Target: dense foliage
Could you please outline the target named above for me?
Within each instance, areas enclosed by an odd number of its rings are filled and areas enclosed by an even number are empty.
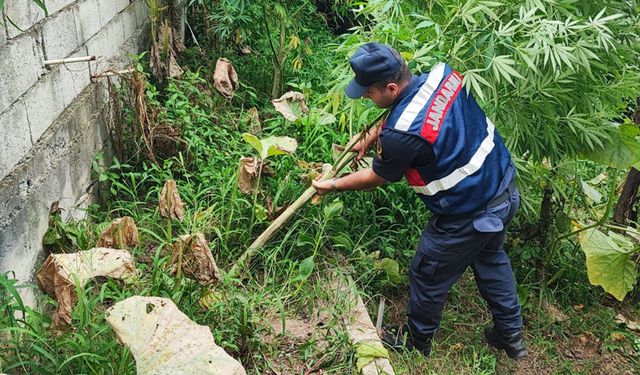
[[[640,89],[639,9],[635,1],[529,0],[496,1],[292,0],[277,3],[265,1],[191,1],[188,6],[187,49],[178,59],[186,74],[160,86],[150,73],[144,53],[134,61],[138,73],[123,81],[117,93],[121,119],[114,132],[115,158],[105,153],[97,156],[92,169],[106,199],[91,208],[87,221],[64,223],[54,216],[51,246],[67,252],[93,247],[101,229],[115,217],[131,216],[140,228],[141,244],[132,250],[141,276],[132,286],[112,281],[92,283],[79,291],[79,303],[73,314],[74,331],[56,336],[49,332],[54,301],[43,296],[37,310],[22,304],[11,274],[0,277],[0,338],[0,370],[9,373],[135,373],[135,364],[130,352],[116,342],[102,312],[114,303],[135,294],[170,297],[194,321],[210,326],[217,343],[243,363],[250,373],[293,372],[353,373],[354,352],[347,340],[340,317],[348,302],[327,287],[328,275],[336,271],[353,276],[374,317],[379,294],[388,297],[387,322],[401,322],[406,310],[406,270],[429,214],[404,182],[368,192],[341,193],[302,210],[253,260],[238,280],[219,283],[214,294],[194,281],[184,280],[178,289],[171,271],[171,243],[181,234],[203,232],[221,269],[228,271],[254,238],[307,187],[316,163],[332,161],[331,144],[343,144],[380,112],[368,100],[347,100],[341,92],[351,77],[347,57],[362,43],[375,40],[391,44],[401,52],[415,73],[427,72],[436,61],[446,61],[463,74],[466,85],[500,129],[519,167],[519,183],[525,202],[510,229],[507,248],[512,259],[529,341],[537,354],[532,365],[558,373],[605,371],[609,362],[623,369],[638,369],[639,338],[613,320],[619,311],[639,318],[635,280],[637,261],[636,224],[618,228],[608,222],[624,171],[640,160],[639,128],[630,121]],[[481,344],[481,330],[490,320],[469,274],[451,291],[443,325],[436,338],[435,354],[428,362],[414,353],[394,353],[392,359],[398,373],[491,373],[523,370]],[[243,135],[295,137],[299,146],[294,154],[271,158],[258,186],[250,195],[238,191],[239,158],[256,154]],[[270,333],[271,321],[294,317],[308,320],[330,305],[334,314],[324,322],[329,334],[297,341]],[[185,221],[168,222],[159,215],[158,200],[164,182],[175,178],[185,206]],[[287,121],[273,109],[270,99],[289,89],[304,92],[310,112],[294,121]],[[230,100],[216,93],[211,77],[218,57],[229,58],[240,76],[240,87]],[[584,334],[598,345],[597,357],[569,358],[566,347]],[[595,283],[624,302],[616,302]]]

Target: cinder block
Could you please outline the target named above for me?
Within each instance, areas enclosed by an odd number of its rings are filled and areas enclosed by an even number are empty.
[[[39,47],[37,39],[30,33],[24,33],[18,37],[9,41],[4,46],[0,47],[0,70],[1,74],[0,85],[0,111],[3,111],[36,82],[41,72],[43,72],[41,51]]]
[[[126,40],[130,38],[135,32],[138,27],[137,22],[136,14],[136,10],[134,4],[132,4],[124,10],[121,14],[123,18],[123,22],[124,38]]]
[[[7,23],[5,19],[4,20],[4,15],[0,15],[0,48],[7,43],[7,36],[6,25]]]
[[[32,145],[26,108],[25,104],[20,100],[0,114],[0,181],[9,173],[22,157],[26,155]]]
[[[75,9],[75,20],[79,44],[82,44],[88,40],[99,31],[101,27],[98,0],[87,0],[83,1],[80,1]]]
[[[102,28],[109,23],[118,12],[117,9],[117,5],[115,0],[99,0],[99,10],[100,22]]]
[[[116,10],[118,13],[125,9],[130,3],[130,0],[114,0],[116,4]]]
[[[107,65],[107,61],[117,54],[121,46],[124,42],[124,32],[122,24],[123,16],[119,15],[103,28],[86,43],[89,55],[94,55],[97,57],[97,61],[91,64],[93,72],[98,72],[112,66]]]
[[[76,30],[74,14],[73,9],[65,9],[48,18],[44,21],[42,26],[43,44],[46,59],[55,59],[66,58],[73,51],[77,49],[79,45]]]
[[[143,25],[147,20],[149,17],[149,8],[146,3],[145,0],[135,0],[134,4],[136,10],[136,14],[137,26],[139,27]]]
[[[75,0],[46,0],[45,2],[49,18],[57,12],[71,4],[75,2]],[[30,1],[30,8],[31,20],[35,23],[39,22],[46,17],[43,9],[36,4]]]
[[[45,2],[49,16],[51,16],[65,7],[77,1],[75,0],[46,0]],[[42,10],[36,5],[37,6],[33,7],[38,9],[42,16],[44,16],[44,14]]]
[[[40,141],[33,145],[28,154],[7,176],[0,177],[0,273],[10,270],[16,271],[16,276],[23,282],[30,282],[33,278],[34,267],[42,257],[42,238],[47,228],[47,214],[52,202],[59,201],[63,210],[63,217],[80,216],[83,212],[74,209],[74,205],[81,204],[85,207],[92,201],[86,199],[86,192],[91,182],[90,164],[94,154],[108,142],[104,124],[106,105],[96,99],[98,88],[104,85],[96,84],[86,88],[52,125]],[[0,133],[0,153],[6,148],[3,142],[6,134]],[[0,116],[0,128],[6,123],[3,112]],[[36,303],[32,296],[28,303]],[[4,161],[4,155],[0,154],[0,161]]]
[[[29,115],[29,120],[33,143],[36,142],[59,116],[73,101],[90,83],[90,74],[88,62],[79,62],[77,63],[57,65],[45,75],[41,77],[37,83],[25,94],[25,101]],[[87,55],[85,47],[70,55],[70,57],[83,56]]]
[[[63,87],[61,74],[58,67],[42,77],[25,95],[25,100],[26,108],[29,114],[29,121],[33,142],[37,141],[64,109],[65,106],[63,98],[64,92],[59,90],[69,90]]]
[[[4,7],[4,11],[5,17],[9,18],[12,22],[7,22],[7,30],[9,39],[14,38],[26,31],[27,31],[37,22],[37,18],[32,17],[30,6],[31,6],[31,1],[17,0],[6,0]]]
[[[68,64],[60,66],[60,76],[61,78],[59,90],[63,90],[64,94],[62,96],[64,101],[65,107],[71,104],[76,97],[90,84],[90,71],[88,62],[83,62],[81,63]],[[81,55],[86,55],[86,52],[83,48]]]

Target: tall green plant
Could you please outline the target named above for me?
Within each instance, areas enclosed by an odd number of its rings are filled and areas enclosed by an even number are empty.
[[[586,150],[593,150],[603,146],[628,103],[640,93],[640,71],[637,64],[640,55],[638,13],[637,5],[625,1],[543,0],[509,1],[411,1],[373,0],[364,5],[358,13],[367,19],[367,23],[356,28],[337,48],[337,56],[349,56],[360,43],[372,40],[388,43],[396,47],[417,71],[428,70],[437,61],[446,61],[462,73],[468,91],[473,92],[485,110],[504,134],[507,145],[515,154],[539,161],[547,159],[554,163],[565,157],[574,157]],[[340,78],[351,74],[344,59],[334,73],[338,78],[334,90],[339,91],[346,80]]]
[[[636,1],[537,0],[465,1],[458,0],[424,1],[371,0],[355,11],[365,21],[350,34],[335,48],[340,60],[334,72],[334,87],[325,100],[334,111],[343,109],[341,91],[352,76],[346,57],[364,42],[377,41],[390,44],[398,49],[414,71],[427,71],[438,61],[445,61],[462,73],[467,91],[473,93],[489,117],[493,119],[518,163],[521,174],[540,183],[524,186],[527,207],[533,207],[531,196],[542,200],[538,220],[539,246],[545,250],[537,265],[544,279],[554,253],[555,241],[549,241],[550,228],[554,223],[558,204],[563,205],[568,196],[583,193],[574,172],[563,167],[565,162],[587,156],[606,165],[626,168],[640,159],[637,127],[620,126],[628,106],[640,93],[640,34],[639,9]],[[546,178],[535,178],[534,171],[541,171]],[[351,102],[347,105],[352,109],[357,107]],[[577,182],[566,187],[566,181]]]

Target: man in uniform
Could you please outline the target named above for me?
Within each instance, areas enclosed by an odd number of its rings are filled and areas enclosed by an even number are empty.
[[[374,159],[372,167],[336,179],[312,182],[320,195],[333,191],[370,189],[391,182],[399,181],[403,176],[433,214],[423,234],[409,269],[410,281],[409,289],[408,320],[395,334],[387,333],[383,339],[394,347],[414,348],[429,356],[431,349],[431,340],[440,322],[447,292],[469,266],[473,269],[476,282],[493,315],[493,326],[485,328],[484,335],[488,343],[517,359],[527,355],[522,332],[522,322],[514,278],[509,259],[503,248],[506,226],[513,216],[519,204],[519,193],[514,183],[515,171],[509,153],[491,121],[486,116],[471,94],[463,88],[461,75],[444,63],[437,63],[428,74],[412,75],[397,51],[385,44],[367,43],[358,49],[349,61],[355,77],[345,90],[350,98],[368,98],[381,108],[391,108],[385,122],[353,147],[360,159],[377,138],[383,151]]]

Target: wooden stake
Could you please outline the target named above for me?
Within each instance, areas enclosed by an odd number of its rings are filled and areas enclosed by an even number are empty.
[[[376,325],[376,330],[378,334],[378,336],[381,336],[383,319],[384,315],[385,305],[385,301],[386,301],[384,296],[380,297],[380,301],[377,314]]]

